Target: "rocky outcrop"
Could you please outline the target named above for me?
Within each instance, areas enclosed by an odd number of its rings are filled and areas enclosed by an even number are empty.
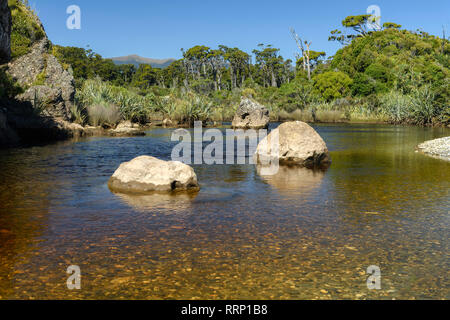
[[[276,157],[281,165],[296,165],[304,167],[317,167],[329,165],[331,162],[328,150],[325,142],[315,130],[307,124],[300,121],[288,122],[284,123],[274,130],[264,139],[259,144],[255,156],[256,163],[265,164],[272,159]]]
[[[187,190],[195,191],[199,189],[196,175],[192,167],[177,161],[165,161],[149,156],[141,156],[128,162],[121,164],[110,179],[108,183],[109,188],[113,191],[121,193],[139,193],[158,192],[189,191]]]
[[[13,147],[19,145],[28,145],[41,144],[46,142],[55,141],[90,135],[83,127],[77,124],[62,120],[56,119],[49,117],[38,117],[32,114],[29,114],[25,112],[26,104],[18,104],[13,105],[19,109],[25,109],[18,112],[9,112],[7,116],[9,127],[10,136],[15,132],[19,139],[8,141],[13,141],[16,143],[0,144],[0,147]]]
[[[54,56],[48,53],[49,49],[49,40],[46,37],[33,45],[31,52],[21,57],[10,63],[8,72],[16,82],[23,87],[28,88],[24,93],[16,97],[19,101],[26,102],[30,102],[42,115],[68,121],[71,117],[71,109],[73,105],[75,92],[74,79],[70,73],[64,69]]]
[[[232,123],[232,127],[236,129],[258,129],[267,128],[270,120],[269,115],[269,110],[265,107],[252,100],[247,98],[243,98],[237,110]]]
[[[430,156],[438,158],[444,160],[450,161],[450,135],[449,137],[445,137],[438,139],[427,141],[421,144],[417,147],[417,151],[421,152]]]
[[[0,0],[0,64],[6,63],[10,60],[11,54],[10,40],[11,28],[11,14],[10,10],[8,6],[8,0]]]
[[[28,12],[29,8],[20,4],[20,12],[24,12],[29,24],[33,24],[33,28],[38,29],[41,34],[30,36],[31,45],[27,54],[16,58],[3,67],[2,72],[7,73],[2,76],[10,76],[15,86],[19,86],[23,89],[20,95],[4,97],[0,102],[0,108],[2,109],[0,135],[0,147],[13,146],[19,144],[31,144],[70,138],[86,135],[86,131],[78,125],[71,123],[71,109],[74,103],[75,88],[73,76],[63,68],[54,56],[49,53],[50,44],[40,20],[35,14]],[[9,42],[11,29],[10,12],[6,0],[0,0],[0,51],[4,52],[4,48],[9,47]],[[9,28],[4,26],[9,18]]]

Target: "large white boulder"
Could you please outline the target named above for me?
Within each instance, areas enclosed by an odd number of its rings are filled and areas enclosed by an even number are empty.
[[[277,159],[281,165],[296,165],[306,167],[313,167],[327,165],[331,162],[328,150],[325,142],[315,130],[306,123],[299,121],[287,122],[282,124],[259,143],[255,156],[256,163],[261,164],[266,164],[269,159]]]
[[[197,177],[192,167],[177,161],[165,161],[149,156],[140,156],[128,162],[122,163],[110,179],[108,185],[111,190],[116,192],[127,193],[167,192],[178,191],[199,190],[199,186],[197,181]]]

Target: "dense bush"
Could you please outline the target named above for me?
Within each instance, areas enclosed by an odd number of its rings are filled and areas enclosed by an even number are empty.
[[[9,0],[8,3],[11,10],[12,19],[11,42],[11,54],[13,59],[29,53],[32,45],[37,41],[45,37],[45,32],[39,23],[35,14],[28,6],[28,2],[21,0]]]
[[[317,93],[321,95],[325,101],[330,101],[344,97],[350,94],[350,87],[353,81],[348,75],[342,72],[329,71],[318,75],[313,78],[314,82],[314,87]]]
[[[353,96],[368,96],[376,92],[376,81],[370,78],[367,74],[363,73],[357,73],[354,78],[351,87]]]
[[[436,95],[433,91],[430,85],[425,85],[421,87],[413,89],[411,93],[407,94],[403,94],[397,91],[393,90],[386,94],[380,97],[380,107],[381,111],[391,122],[398,123],[408,123],[420,125],[428,125],[434,123],[443,123],[448,122],[448,118],[444,118],[446,113],[448,114],[449,107],[444,107],[448,110],[443,110],[439,103],[436,102]]]

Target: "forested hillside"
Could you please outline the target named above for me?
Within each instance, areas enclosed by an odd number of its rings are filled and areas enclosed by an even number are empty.
[[[324,52],[311,50],[309,42],[302,39],[292,30],[299,49],[296,61],[286,59],[279,54],[279,49],[267,44],[259,44],[251,53],[223,45],[212,48],[200,45],[182,51],[183,58],[174,62],[164,69],[154,68],[150,65],[116,64],[89,49],[53,45],[51,51],[66,69],[75,76],[77,91],[77,109],[74,113],[74,119],[81,123],[92,122],[91,118],[96,114],[96,123],[110,124],[121,118],[144,122],[157,115],[181,122],[189,122],[193,119],[217,121],[229,120],[243,95],[251,97],[270,108],[272,120],[296,119],[308,121],[338,122],[343,121],[368,121],[402,123],[422,125],[449,125],[449,80],[450,44],[448,40],[419,31],[402,30],[400,25],[386,22],[381,30],[367,30],[366,25],[370,15],[348,16],[342,23],[344,30],[333,30],[329,40],[342,42],[342,47],[334,56],[326,58]],[[27,49],[30,41],[40,36],[40,26],[32,23],[23,24],[22,13],[13,7],[13,57],[23,54]],[[108,117],[97,114],[120,114]]]

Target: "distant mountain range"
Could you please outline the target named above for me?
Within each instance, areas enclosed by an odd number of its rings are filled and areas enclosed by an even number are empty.
[[[151,66],[155,68],[159,68],[163,69],[169,66],[172,62],[176,61],[177,60],[172,58],[164,59],[155,59],[147,58],[136,55],[129,55],[127,56],[110,58],[116,65],[131,64],[135,65],[137,68],[141,64],[150,64]]]

